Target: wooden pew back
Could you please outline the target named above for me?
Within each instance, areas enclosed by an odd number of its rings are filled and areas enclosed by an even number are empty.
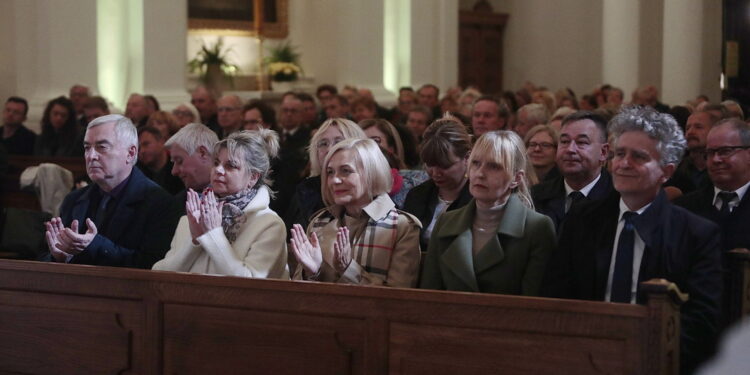
[[[206,276],[152,271],[0,260],[0,372],[73,374],[80,373],[188,374],[227,373],[294,374],[469,374],[492,373],[515,374],[546,373],[677,374],[679,314],[666,285],[654,283],[642,287],[651,290],[648,306],[492,295]]]
[[[83,157],[46,157],[32,156],[10,155],[8,158],[8,171],[6,177],[2,182],[1,193],[1,201],[2,207],[10,207],[35,210],[40,210],[40,206],[36,194],[30,191],[22,191],[20,188],[20,178],[21,174],[26,168],[44,163],[50,163],[57,164],[71,171],[75,180],[86,177],[85,161]]]
[[[725,293],[728,299],[728,324],[734,323],[740,320],[744,317],[750,316],[750,250],[742,248],[731,250],[728,255],[730,272],[729,275],[730,279],[728,289]]]

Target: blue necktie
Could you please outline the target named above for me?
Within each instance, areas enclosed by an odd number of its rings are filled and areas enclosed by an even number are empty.
[[[630,303],[632,294],[633,260],[634,256],[635,234],[635,229],[632,220],[639,215],[637,213],[628,211],[623,214],[624,225],[619,237],[611,288],[610,301],[613,302]]]

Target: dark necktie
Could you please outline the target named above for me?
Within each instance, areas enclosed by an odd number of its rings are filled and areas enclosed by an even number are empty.
[[[569,211],[575,206],[583,200],[585,199],[585,198],[584,194],[579,191],[573,191],[567,196],[570,198],[570,202],[571,202],[569,207],[568,210]]]
[[[610,301],[612,302],[631,303],[632,287],[633,265],[635,238],[635,229],[633,223],[633,219],[639,215],[637,213],[628,211],[623,214],[624,225],[619,237],[611,288]]]
[[[738,196],[736,192],[727,192],[723,191],[718,193],[718,196],[721,201],[721,207],[719,211],[721,217],[727,217],[730,213],[730,209],[729,204],[734,198]]]
[[[103,194],[96,212],[96,216],[94,220],[97,227],[100,231],[103,230],[105,223],[107,211],[107,207],[111,200],[111,196],[107,194]]]

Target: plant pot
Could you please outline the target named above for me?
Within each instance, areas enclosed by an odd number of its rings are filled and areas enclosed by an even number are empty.
[[[207,88],[216,90],[220,92],[222,91],[225,85],[225,78],[222,70],[220,64],[207,64],[206,71],[204,79]]]
[[[282,93],[290,91],[293,91],[296,86],[296,81],[272,81],[272,86],[271,88],[273,92],[277,92]]]

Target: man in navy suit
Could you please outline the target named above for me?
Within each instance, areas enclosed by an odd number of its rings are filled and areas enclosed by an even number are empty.
[[[609,148],[607,141],[607,127],[606,120],[601,116],[595,113],[586,111],[580,111],[569,115],[563,119],[556,157],[556,162],[561,175],[553,179],[541,183],[531,188],[531,194],[537,211],[550,217],[558,230],[568,211],[580,202],[603,199],[613,191],[611,177],[602,167],[608,156]]]
[[[683,373],[691,373],[697,365],[711,355],[717,335],[722,285],[719,234],[719,229],[715,224],[670,203],[661,187],[674,171],[686,147],[686,141],[674,118],[649,108],[633,107],[625,109],[611,121],[609,130],[613,135],[614,157],[612,161],[612,173],[615,192],[602,201],[582,204],[571,211],[561,229],[558,248],[550,260],[542,291],[546,296],[626,303],[644,303],[638,283],[654,278],[663,278],[675,283],[684,292],[689,293],[689,300],[681,308],[681,369]]]
[[[747,226],[750,221],[750,197],[747,193],[750,182],[750,127],[747,123],[735,118],[719,121],[710,131],[707,136],[706,157],[707,170],[713,186],[708,186],[689,194],[683,196],[675,200],[675,204],[679,205],[718,224],[722,232],[722,249],[729,250],[736,248],[750,248],[750,232]]]
[[[46,224],[46,238],[50,252],[46,259],[60,262],[112,266],[133,267],[150,269],[155,262],[163,258],[170,245],[179,217],[179,207],[169,194],[143,174],[135,165],[138,152],[138,138],[136,129],[130,119],[120,115],[107,115],[94,120],[88,125],[84,140],[85,157],[87,173],[94,184],[70,193],[65,199],[61,207],[61,217],[54,218]]]

